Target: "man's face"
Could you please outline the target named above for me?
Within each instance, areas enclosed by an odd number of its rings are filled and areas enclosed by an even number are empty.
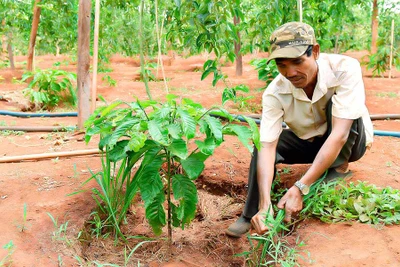
[[[305,54],[297,58],[278,58],[275,60],[279,72],[293,84],[296,88],[309,89],[314,89],[317,81],[317,75],[318,67],[316,61],[319,55],[319,46],[315,45],[312,51],[312,55],[309,57]]]

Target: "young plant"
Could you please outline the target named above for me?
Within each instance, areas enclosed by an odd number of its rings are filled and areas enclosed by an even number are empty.
[[[115,87],[117,85],[117,81],[110,77],[112,76],[109,75],[105,75],[104,77],[103,75],[102,81],[106,82],[108,85],[109,86]]]
[[[153,72],[153,71],[157,66],[157,64],[153,63],[146,63],[144,67],[140,72],[139,70],[140,77],[140,81],[144,81],[147,76],[147,81],[157,81],[157,78]]]
[[[258,72],[258,79],[266,82],[266,86],[270,85],[269,84],[279,73],[274,60],[273,60],[267,64],[267,60],[268,59],[265,58],[261,59],[255,59],[250,62],[251,65],[255,67]]]
[[[64,223],[59,225],[58,223],[58,219],[56,219],[49,213],[47,213],[51,220],[52,220],[55,230],[53,233],[53,235],[52,239],[55,241],[62,241],[66,243],[67,245],[71,246],[72,244],[71,240],[68,239],[66,234],[68,225],[68,221],[67,221]]]
[[[117,235],[123,237],[119,227],[136,192],[140,192],[145,207],[146,217],[156,235],[162,234],[162,228],[167,224],[169,241],[172,242],[172,226],[184,228],[194,219],[198,200],[196,187],[194,181],[201,173],[205,167],[204,162],[224,140],[224,135],[235,135],[251,151],[251,141],[259,146],[259,135],[257,127],[254,121],[246,118],[251,127],[231,123],[235,120],[228,112],[222,109],[214,108],[207,110],[200,105],[189,99],[183,99],[179,103],[175,95],[168,95],[166,103],[159,103],[151,100],[128,103],[118,101],[108,106],[98,108],[86,123],[86,143],[90,140],[93,135],[97,134],[101,137],[99,147],[103,152],[103,170],[92,177],[100,184],[100,191],[94,191],[99,204],[107,214],[107,219],[113,226]],[[118,204],[114,204],[114,199],[124,199]],[[214,116],[222,117],[228,120],[223,122]],[[135,165],[139,166],[133,173],[132,170]],[[119,108],[124,103],[128,108]]]
[[[26,231],[27,229],[27,207],[26,203],[24,203],[23,214],[23,220],[21,224],[17,226],[20,230],[22,232]]]
[[[65,100],[75,106],[77,102],[76,90],[72,83],[76,80],[76,74],[60,70],[55,70],[50,69],[46,70],[40,70],[35,73],[31,72],[28,72],[24,74],[21,81],[27,81],[28,79],[32,79],[27,88],[23,90],[24,95],[28,97],[31,102],[37,107],[50,110],[59,104],[59,102]]]
[[[237,92],[240,91],[246,93],[250,91],[249,87],[245,85],[238,85],[232,88],[225,88],[222,95],[222,104],[224,105],[227,101],[231,100],[232,101],[236,104],[238,105],[238,109],[241,110],[249,106],[247,100],[254,98],[253,96],[248,96],[238,95]]]
[[[265,224],[269,226],[269,231],[262,235],[247,235],[251,246],[251,250],[237,255],[246,257],[246,266],[288,266],[292,267],[296,266],[300,267],[296,259],[300,257],[300,248],[305,245],[303,241],[296,240],[296,247],[292,247],[286,239],[286,234],[289,230],[284,224],[283,220],[285,216],[284,210],[279,210],[275,218],[271,214],[267,214]]]
[[[0,266],[11,266],[12,264],[12,259],[11,259],[13,252],[14,254],[15,244],[14,246],[12,239],[11,241],[4,245],[3,248],[7,250],[7,254],[4,258],[0,259]]]
[[[335,183],[321,184],[317,189],[315,194],[304,202],[305,209],[301,213],[310,213],[314,216],[317,216],[321,221],[328,222],[339,222],[355,220],[363,223],[380,224],[400,224],[400,190],[388,187],[380,189],[373,185],[370,185],[365,182],[360,182],[357,184],[351,183],[347,186],[343,183]]]

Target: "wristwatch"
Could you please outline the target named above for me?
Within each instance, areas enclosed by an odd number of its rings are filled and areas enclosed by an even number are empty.
[[[294,185],[298,188],[299,188],[300,191],[302,195],[306,195],[308,194],[310,190],[309,186],[308,186],[304,184],[299,181],[296,181]]]

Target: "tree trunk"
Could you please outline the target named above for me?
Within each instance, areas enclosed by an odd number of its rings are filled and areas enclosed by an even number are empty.
[[[14,70],[15,68],[13,53],[12,42],[12,34],[10,31],[8,34],[7,47],[9,60],[11,69]]]
[[[41,9],[38,5],[40,2],[40,0],[35,0],[34,8],[33,13],[33,18],[31,31],[29,45],[28,51],[27,68],[28,71],[33,71],[33,66],[34,52],[36,39],[40,18]]]
[[[2,49],[1,56],[4,52],[4,54],[7,53],[7,40],[6,42],[7,38],[5,33],[2,37]],[[2,27],[4,30],[5,26],[6,23],[4,18],[2,21]]]
[[[374,54],[377,52],[377,48],[378,30],[378,0],[373,0],[373,6],[372,17],[371,30],[372,34],[371,39],[371,53]]]
[[[241,47],[241,43],[240,32],[238,31],[237,33],[238,39],[239,40],[234,42],[234,47],[236,58],[236,76],[242,76],[243,72],[243,69],[242,56],[240,52]],[[240,18],[236,16],[234,16],[234,25],[236,25],[240,23]]]
[[[91,4],[91,0],[79,0],[78,30],[78,56],[77,75],[78,97],[78,129],[83,131],[84,127],[84,122],[89,118],[91,105],[90,100],[91,93],[90,92],[90,76],[89,72],[90,62],[90,26]]]

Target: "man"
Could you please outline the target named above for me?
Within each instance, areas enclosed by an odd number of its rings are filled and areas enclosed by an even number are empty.
[[[315,38],[313,28],[305,23],[290,22],[281,26],[273,32],[270,39],[271,45],[268,61],[274,60],[280,73],[267,88],[262,99],[263,108],[260,128],[261,146],[259,152],[255,149],[250,166],[247,200],[241,217],[225,231],[228,236],[239,237],[249,231],[251,224],[259,235],[268,231],[265,221],[267,212],[273,215],[271,203],[271,185],[275,176],[277,163],[296,164],[311,163],[311,167],[286,193],[278,203],[278,208],[285,209],[285,221],[290,222],[292,216],[301,211],[303,204],[302,196],[307,194],[310,186],[328,169],[328,173],[325,179],[343,178],[351,174],[348,168],[348,163],[358,160],[364,155],[366,148],[373,143],[373,127],[365,103],[365,93],[359,61],[346,56],[330,54],[320,54],[320,48]],[[281,128],[284,121],[290,129]]]

